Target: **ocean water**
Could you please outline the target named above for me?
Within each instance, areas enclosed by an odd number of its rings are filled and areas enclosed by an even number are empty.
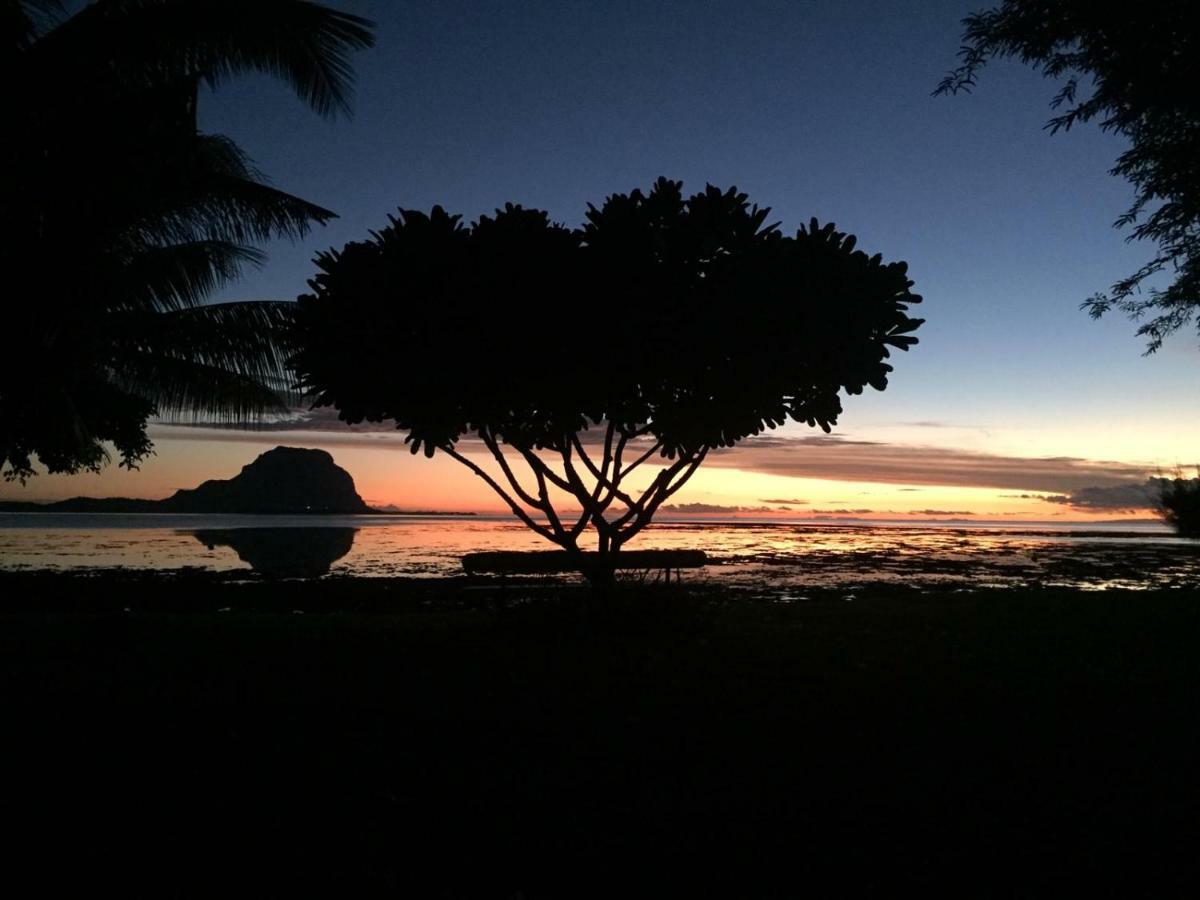
[[[685,580],[714,582],[747,588],[768,587],[786,592],[821,587],[848,588],[883,583],[922,587],[1072,586],[1093,589],[1117,588],[1200,587],[1200,542],[1178,538],[1158,524],[1059,527],[1020,525],[848,524],[746,521],[734,522],[660,521],[627,546],[631,549],[701,549],[709,556],[707,568],[686,573]],[[478,550],[551,550],[551,546],[511,519],[496,517],[315,517],[0,513],[0,571],[86,571],[147,570],[224,572],[233,577],[454,577],[462,574],[461,556]]]

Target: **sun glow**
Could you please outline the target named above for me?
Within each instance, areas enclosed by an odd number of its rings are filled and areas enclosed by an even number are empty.
[[[675,512],[688,513],[688,505],[693,507],[692,514],[735,514],[742,517],[848,518],[870,520],[924,520],[971,519],[1024,521],[1065,519],[1082,520],[1147,516],[1146,509],[1131,512],[1078,510],[1046,499],[1061,496],[1048,492],[1022,491],[948,485],[921,485],[776,476],[730,468],[700,470],[675,499]]]
[[[658,518],[711,517],[916,521],[973,520],[1059,522],[1151,517],[1147,506],[1092,508],[1071,506],[1067,490],[982,486],[971,479],[1026,478],[1031,471],[1053,483],[1090,484],[1090,478],[1134,484],[1154,471],[1131,463],[1094,463],[1080,459],[987,456],[971,451],[859,442],[839,444],[829,444],[738,448],[723,454],[712,454],[689,481],[661,507]],[[482,479],[442,452],[431,459],[412,455],[397,432],[305,431],[261,433],[160,426],[155,429],[156,452],[136,473],[109,466],[99,475],[39,476],[26,485],[0,485],[0,499],[50,501],[76,496],[161,498],[211,478],[230,479],[255,457],[277,445],[324,447],[353,476],[359,494],[372,506],[403,510],[510,514],[510,510]],[[630,493],[639,496],[663,467],[649,460],[626,483]],[[462,443],[464,453],[503,480],[488,452],[475,442]],[[570,515],[579,509],[575,499],[552,488],[556,508]],[[826,478],[752,470],[750,466],[801,471],[809,463]],[[523,460],[514,459],[513,471],[529,491],[535,490],[534,480]],[[904,477],[901,481],[870,477],[875,473]]]

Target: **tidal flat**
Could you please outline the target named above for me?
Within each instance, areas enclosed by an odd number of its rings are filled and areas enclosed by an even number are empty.
[[[42,886],[118,885],[135,894],[165,895],[286,891],[512,897],[671,894],[734,896],[888,893],[908,886],[971,896],[1058,896],[1091,888],[1141,897],[1168,893],[1197,874],[1191,843],[1200,799],[1195,759],[1200,733],[1200,598],[1193,589],[1092,591],[1026,588],[909,591],[897,586],[805,590],[803,597],[704,585],[631,587],[603,601],[574,585],[471,582],[465,579],[350,579],[241,583],[215,576],[0,574],[0,649],[9,821],[9,878]]]

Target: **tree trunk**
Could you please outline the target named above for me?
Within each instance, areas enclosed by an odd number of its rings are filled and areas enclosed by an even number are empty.
[[[615,549],[609,549],[607,537],[602,536],[599,552],[593,559],[584,561],[580,568],[593,590],[600,594],[606,594],[616,589],[617,585],[614,566],[616,553]]]

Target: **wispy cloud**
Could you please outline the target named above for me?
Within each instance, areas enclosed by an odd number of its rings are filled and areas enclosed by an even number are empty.
[[[764,504],[800,505],[806,505],[809,501],[802,499],[793,498],[791,499],[760,499],[760,502]]]
[[[1143,488],[1156,470],[1136,464],[1069,457],[1020,457],[949,448],[853,439],[834,435],[788,437],[768,435],[746,440],[738,446],[711,451],[705,465],[782,476],[906,485],[902,490],[918,490],[914,485],[994,488],[1013,491],[1022,499],[1044,499],[1044,494],[1078,499],[1079,508],[1128,508],[1096,505],[1102,496],[1082,492],[1095,488]],[[403,434],[390,422],[348,426],[338,420],[333,409],[319,409],[265,422],[253,428],[232,430],[226,426],[159,423],[151,431],[156,441],[173,439],[266,442],[280,440],[303,444],[373,448],[403,445]],[[762,500],[780,505],[806,505],[801,498]],[[468,450],[477,443],[469,437],[462,440]]]
[[[660,508],[664,513],[675,514],[717,514],[774,512],[777,510],[767,507],[730,506],[695,502],[694,503],[672,504],[665,504]]]
[[[955,449],[846,439],[828,436],[788,437],[765,436],[749,440],[739,447],[712,452],[706,464],[782,476],[919,485],[981,487],[1065,494],[1091,487],[1113,487],[1143,482],[1151,472],[1144,465],[1068,457],[1018,457]]]

